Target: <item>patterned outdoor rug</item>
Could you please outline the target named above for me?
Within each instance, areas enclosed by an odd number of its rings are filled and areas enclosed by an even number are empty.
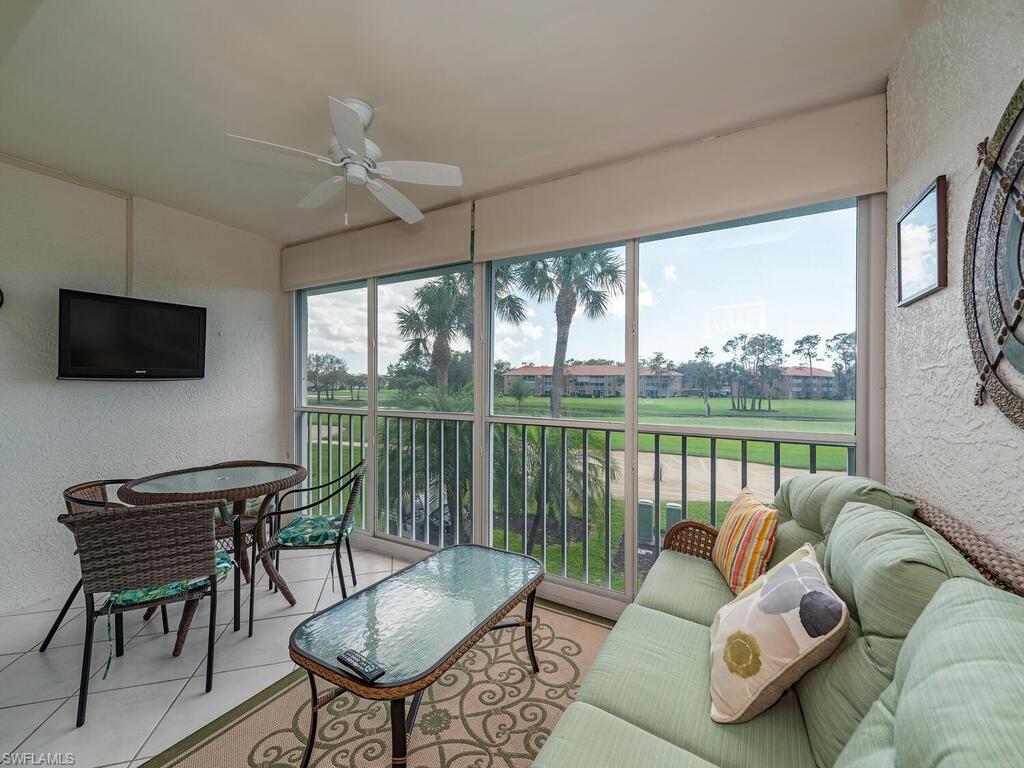
[[[540,674],[531,675],[523,630],[507,629],[487,635],[424,693],[415,728],[409,733],[408,764],[415,768],[528,768],[564,709],[569,705],[610,628],[610,622],[537,601],[535,638]],[[305,671],[297,670],[241,705],[144,764],[143,768],[294,768],[302,757],[309,721],[309,689]],[[390,766],[390,718],[387,702],[373,702],[345,693],[320,713],[317,742],[310,765],[325,768],[370,768]]]

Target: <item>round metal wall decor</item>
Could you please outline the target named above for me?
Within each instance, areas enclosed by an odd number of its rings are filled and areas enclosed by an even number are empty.
[[[1024,238],[1024,87],[1023,81],[1007,107],[993,135],[978,145],[978,161],[981,171],[967,229],[964,264],[964,302],[966,321],[974,359],[979,372],[974,401],[979,407],[989,400],[1019,427],[1024,427]]]

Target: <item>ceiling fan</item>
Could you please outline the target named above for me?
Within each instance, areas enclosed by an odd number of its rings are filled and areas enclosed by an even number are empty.
[[[300,208],[316,208],[322,206],[344,188],[346,192],[345,226],[348,225],[347,189],[349,185],[366,187],[373,196],[387,208],[406,222],[412,224],[422,220],[425,216],[407,197],[383,180],[438,186],[462,186],[462,175],[459,166],[419,161],[383,161],[380,147],[365,137],[364,130],[373,121],[374,109],[367,101],[352,97],[340,99],[329,97],[329,110],[333,132],[326,156],[265,141],[227,133],[228,138],[275,152],[316,162],[334,169],[334,175],[315,187],[297,203]]]

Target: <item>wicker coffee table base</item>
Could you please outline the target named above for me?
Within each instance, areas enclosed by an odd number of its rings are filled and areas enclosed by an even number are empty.
[[[392,738],[392,766],[406,766],[408,733],[413,729],[421,700],[426,686],[400,686],[391,690],[379,689],[372,698],[389,700]],[[308,768],[316,740],[318,712],[348,689],[339,686],[325,693],[318,693],[316,680],[321,667],[311,665],[309,661],[293,653],[291,658],[299,665],[306,669],[311,691],[311,713],[307,742],[299,768]],[[534,601],[539,578],[527,596],[525,618],[502,619],[490,626],[484,628],[451,654],[450,660],[460,656],[488,633],[502,629],[521,627],[526,630],[526,642],[533,673],[539,673],[539,666],[534,649],[533,630]],[[406,707],[406,698],[412,694],[408,711]],[[446,669],[450,664],[443,662],[438,669]]]

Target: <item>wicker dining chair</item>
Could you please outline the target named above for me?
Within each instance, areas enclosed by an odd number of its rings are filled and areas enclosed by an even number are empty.
[[[122,479],[89,481],[71,486],[63,491],[67,514],[72,515],[91,508],[124,508],[123,504],[109,500],[107,490],[109,486],[120,485],[129,481]],[[39,649],[40,653],[45,652],[64,619],[82,587],[81,577],[72,590],[55,619]]]
[[[206,677],[206,692],[212,690],[216,620],[217,582],[232,566],[226,553],[218,556],[214,535],[214,519],[218,502],[187,502],[182,503],[128,507],[93,508],[59,516],[59,521],[73,531],[78,549],[86,611],[86,622],[81,681],[76,725],[80,727],[85,723],[95,619],[104,615],[115,617],[116,623],[124,612],[209,597],[210,607]],[[110,593],[98,609],[95,604],[96,593]],[[117,656],[123,655],[123,641],[118,641]]]
[[[354,507],[358,504],[365,471],[365,461],[361,461],[343,474],[319,485],[293,489],[277,496],[265,499],[259,510],[257,530],[264,525],[272,525],[272,534],[266,545],[258,551],[255,541],[252,548],[253,578],[250,582],[249,637],[253,633],[255,590],[255,563],[274,557],[282,550],[315,549],[333,549],[337,576],[341,587],[343,599],[347,598],[340,553],[341,543],[345,544],[354,587],[357,582],[349,535],[355,526]],[[339,515],[305,515],[301,513],[321,506],[342,494],[348,487],[350,489],[343,513]],[[303,506],[287,509],[282,508],[288,496],[303,493],[309,494],[318,490],[323,494]],[[277,527],[280,515],[296,515],[284,525]]]

